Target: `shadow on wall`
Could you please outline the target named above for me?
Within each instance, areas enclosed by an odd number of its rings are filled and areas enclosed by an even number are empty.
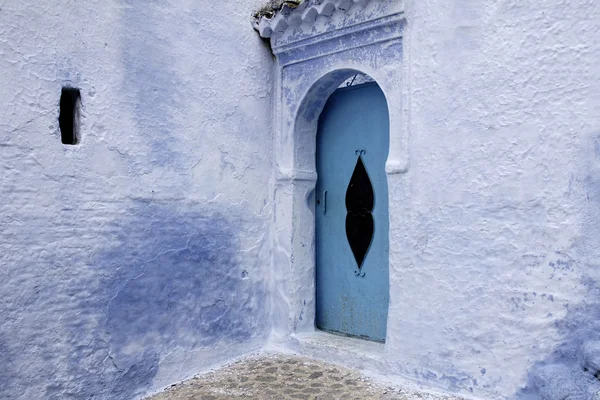
[[[117,204],[122,216],[115,219],[115,211],[108,212],[108,218],[100,218],[98,208],[89,216],[82,207],[61,217],[79,227],[65,230],[70,236],[79,235],[80,244],[72,247],[58,241],[35,267],[45,266],[39,278],[30,274],[23,275],[18,297],[28,301],[27,305],[7,305],[6,314],[0,324],[0,393],[2,398],[87,399],[132,399],[150,391],[162,361],[174,380],[194,371],[186,371],[186,360],[198,366],[202,355],[224,357],[220,350],[241,353],[261,344],[267,333],[264,280],[249,273],[241,264],[242,257],[252,257],[240,252],[237,238],[247,221],[190,204],[178,204],[182,211],[173,208],[174,203],[160,204],[148,201],[137,201],[124,207]],[[17,272],[29,268],[28,260],[15,266]],[[7,315],[14,311],[20,317],[10,321]],[[243,260],[254,265],[255,260]]]
[[[189,211],[175,212],[164,206],[139,203],[122,219],[113,221],[111,229],[116,235],[114,246],[99,253],[93,263],[101,276],[107,277],[91,300],[87,300],[79,306],[83,309],[106,309],[106,319],[94,336],[97,342],[97,353],[90,353],[90,349],[73,353],[70,362],[71,374],[79,377],[82,386],[77,398],[91,398],[104,392],[106,398],[124,399],[133,397],[148,388],[157,371],[159,361],[176,348],[182,348],[189,352],[214,345],[219,341],[230,343],[244,343],[260,334],[260,313],[264,308],[264,288],[253,284],[237,261],[238,246],[235,238],[238,233],[235,224],[218,214],[208,215]],[[103,368],[104,373],[89,372],[90,354]]]
[[[587,294],[582,302],[574,306],[566,304],[567,314],[564,319],[556,323],[555,327],[564,339],[551,355],[531,368],[529,376],[528,388],[517,394],[518,399],[566,400],[600,400],[600,248],[598,241],[600,234],[600,134],[593,139],[593,151],[586,152],[593,155],[590,162],[584,168],[584,177],[581,183],[586,194],[583,221],[580,238],[575,245],[576,260],[566,260],[561,267],[571,268],[570,263],[579,263],[582,271],[582,284]]]

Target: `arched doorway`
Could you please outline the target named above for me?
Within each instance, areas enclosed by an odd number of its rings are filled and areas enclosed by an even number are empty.
[[[337,89],[328,99],[319,119],[317,138],[317,168],[318,178],[315,197],[316,272],[316,327],[325,331],[382,342],[385,342],[389,299],[389,221],[387,177],[385,167],[389,149],[389,116],[386,98],[378,85],[373,82]]]

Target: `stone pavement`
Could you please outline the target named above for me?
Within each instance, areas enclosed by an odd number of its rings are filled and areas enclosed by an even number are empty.
[[[150,397],[146,400],[227,400],[231,399],[290,400],[300,399],[315,400],[355,400],[461,400],[457,397],[444,396],[413,392],[379,385],[361,375],[357,372],[334,365],[296,356],[271,355],[244,359],[223,368],[170,387],[163,392]]]

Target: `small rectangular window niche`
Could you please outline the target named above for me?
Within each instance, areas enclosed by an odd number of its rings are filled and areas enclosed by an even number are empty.
[[[76,145],[79,141],[79,127],[80,89],[69,87],[62,87],[60,102],[59,125],[61,133],[61,140],[64,145]]]

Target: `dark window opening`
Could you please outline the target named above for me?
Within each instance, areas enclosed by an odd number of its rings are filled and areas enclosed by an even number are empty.
[[[67,87],[63,87],[61,93],[60,104],[59,125],[61,133],[61,140],[64,145],[74,145],[78,143],[79,139],[79,131],[78,133],[79,124],[80,90],[75,88]]]

